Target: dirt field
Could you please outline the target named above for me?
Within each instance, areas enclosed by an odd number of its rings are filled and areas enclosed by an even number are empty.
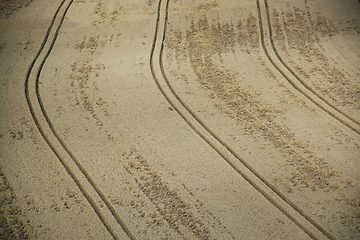
[[[360,239],[360,182],[359,177],[360,139],[360,2],[355,0],[245,0],[193,0],[106,0],[44,0],[20,1],[2,0],[0,6],[0,239],[345,239]]]

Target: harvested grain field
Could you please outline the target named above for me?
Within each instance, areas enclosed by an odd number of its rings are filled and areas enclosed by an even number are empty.
[[[242,1],[196,0],[192,1],[176,0],[90,0],[47,0],[16,1],[9,0],[0,2],[0,239],[358,239],[360,235],[360,183],[359,179],[360,135],[360,6],[359,1],[321,0],[250,0]]]

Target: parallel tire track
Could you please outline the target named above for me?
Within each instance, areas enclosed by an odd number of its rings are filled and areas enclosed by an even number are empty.
[[[66,6],[65,2],[68,0],[63,0],[60,5],[55,14],[46,34],[39,50],[28,70],[25,82],[25,96],[33,119],[40,133],[48,145],[77,185],[100,219],[111,235],[115,239],[123,239],[125,238],[136,239],[127,227],[110,202],[85,169],[75,157],[62,139],[58,135],[50,119],[47,114],[40,95],[39,88],[39,80],[42,69],[54,45],[67,12],[72,4],[74,0],[69,0]],[[118,223],[126,234],[120,232],[114,228],[114,220]],[[103,202],[108,210],[100,209],[98,202]],[[36,77],[34,77],[33,69],[41,62],[37,71]],[[46,46],[48,50],[42,60],[39,59],[45,49]],[[51,34],[53,38],[50,44],[48,42]],[[52,28],[57,27],[55,32]],[[115,219],[111,219],[110,214]],[[62,15],[58,14],[63,11]]]
[[[335,119],[351,129],[360,135],[360,122],[355,119],[329,102],[309,85],[304,81],[285,63],[279,54],[275,46],[272,36],[272,30],[268,4],[267,0],[262,1],[256,0],[257,2],[259,21],[261,36],[261,43],[264,51],[267,57],[271,63],[291,85],[295,89],[316,105],[318,107]],[[265,31],[268,30],[267,39],[265,39]],[[267,19],[264,21],[261,19]]]
[[[208,127],[201,120],[184,102],[173,89],[168,79],[164,70],[162,58],[168,15],[169,0],[159,0],[158,16],[153,45],[150,56],[150,65],[152,74],[155,82],[161,92],[169,103],[176,111],[200,137],[212,147],[225,161],[269,201],[313,239],[318,239],[326,237],[330,239],[336,239],[319,224],[309,216],[299,207],[283,194],[273,185],[263,177],[243,159],[229,146],[223,141]],[[157,60],[158,62],[154,65]]]

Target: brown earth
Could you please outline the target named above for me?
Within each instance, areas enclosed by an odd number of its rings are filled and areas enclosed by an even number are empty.
[[[0,5],[0,16],[1,18],[10,16],[12,13],[22,8],[23,7],[30,5],[30,4],[32,0],[1,0]]]

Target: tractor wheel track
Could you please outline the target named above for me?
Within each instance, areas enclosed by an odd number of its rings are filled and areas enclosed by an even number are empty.
[[[173,89],[164,71],[162,57],[168,14],[169,0],[160,0],[158,8],[158,16],[152,49],[150,55],[150,62],[151,70],[154,80],[162,94],[178,113],[200,137],[210,145],[226,162],[252,185],[259,192],[313,239],[323,239],[325,235],[329,239],[336,239],[321,226],[308,216],[297,206],[265,179],[243,159],[229,146],[224,142],[210,129],[204,124],[198,116],[194,114]],[[47,114],[40,95],[39,88],[39,80],[43,66],[53,47],[67,12],[74,0],[63,0],[54,16],[47,33],[39,50],[28,70],[25,82],[25,95],[31,114],[38,129],[44,139],[69,174],[73,179],[98,216],[114,239],[122,239],[126,238],[137,239],[129,230],[124,222],[116,212],[110,202],[95,183],[91,177],[71,152],[62,139],[60,138]],[[102,202],[107,207],[105,210],[99,208],[98,202]],[[115,225],[119,225],[124,232],[120,234]],[[37,74],[32,70],[38,66]],[[57,26],[56,32],[52,29]],[[49,43],[51,37],[54,39]],[[45,49],[49,50],[44,54]]]
[[[272,30],[268,4],[267,0],[262,1],[256,0],[257,4],[261,37],[261,43],[264,51],[267,57],[271,63],[281,74],[289,83],[291,86],[303,95],[312,102],[318,107],[324,111],[332,117],[346,126],[360,135],[360,122],[353,118],[349,115],[332,104],[317,92],[297,75],[283,60],[279,54],[275,46],[272,36]]]
[[[54,46],[62,24],[68,11],[74,0],[63,0],[57,10],[50,25],[39,50],[28,70],[25,82],[25,96],[33,119],[40,133],[48,145],[74,181],[108,231],[114,239],[126,239],[124,238],[136,239],[129,230],[124,222],[115,210],[109,200],[100,189],[85,169],[80,163],[65,143],[59,136],[46,112],[39,90],[39,80],[41,73],[43,67]],[[108,208],[99,208],[101,203]],[[39,68],[34,74],[34,68]],[[120,229],[117,225],[121,225]]]
[[[155,33],[154,41],[150,57],[150,64],[151,70],[154,80],[160,91],[169,103],[197,134],[215,150],[224,160],[259,192],[300,228],[313,239],[336,239],[327,230],[309,216],[299,207],[282,193],[273,185],[263,177],[254,169],[229,146],[214,133],[186,104],[178,95],[172,87],[168,79],[164,70],[162,56],[166,32],[166,28],[168,17],[169,0],[159,0],[158,17]]]

